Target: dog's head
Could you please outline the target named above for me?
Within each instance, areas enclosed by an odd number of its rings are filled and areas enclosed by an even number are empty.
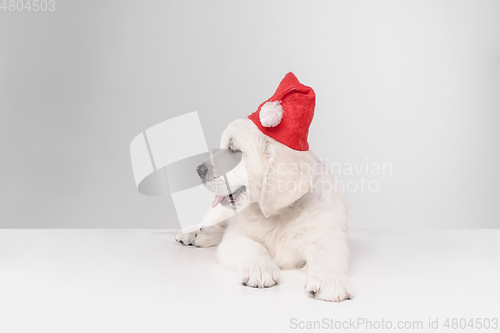
[[[296,151],[263,134],[251,120],[244,118],[232,122],[223,133],[220,145],[220,150],[197,167],[197,171],[205,187],[216,195],[212,206],[214,207],[220,204],[226,207],[240,209],[254,202],[258,203],[263,213],[267,217],[278,214],[280,210],[289,206],[310,190],[312,182],[310,170],[312,162],[312,154],[307,151]]]

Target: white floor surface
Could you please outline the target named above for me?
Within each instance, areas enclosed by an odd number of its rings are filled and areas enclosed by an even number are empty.
[[[204,249],[182,246],[174,241],[173,232],[162,230],[0,230],[0,332],[185,332],[281,332],[294,331],[314,325],[322,331],[375,331],[382,332],[382,321],[394,331],[437,332],[447,331],[444,325],[449,317],[450,331],[471,332],[499,332],[500,328],[486,330],[469,327],[452,330],[453,318],[480,321],[500,319],[500,230],[420,230],[392,231],[350,230],[351,273],[355,294],[352,300],[339,303],[317,301],[304,291],[305,273],[299,270],[282,271],[279,286],[266,289],[254,289],[237,284],[234,274],[223,269],[216,260],[216,248]],[[429,320],[435,324],[438,319],[439,329],[429,329]],[[405,330],[397,329],[397,325],[407,326]],[[343,325],[344,329],[335,329],[335,325]]]

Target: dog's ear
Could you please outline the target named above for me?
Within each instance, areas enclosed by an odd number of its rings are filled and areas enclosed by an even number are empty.
[[[262,189],[259,204],[263,214],[267,217],[273,215],[280,210],[290,205],[299,199],[311,189],[311,180],[310,165],[305,157],[306,152],[296,151],[278,142],[267,140],[265,150],[264,176],[262,183]]]

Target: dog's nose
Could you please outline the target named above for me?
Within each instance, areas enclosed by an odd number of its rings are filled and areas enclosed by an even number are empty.
[[[201,178],[202,178],[207,174],[208,170],[208,169],[204,164],[200,164],[196,169],[197,172],[200,177]]]

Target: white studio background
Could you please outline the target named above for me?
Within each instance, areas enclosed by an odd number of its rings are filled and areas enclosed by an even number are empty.
[[[231,120],[247,116],[272,94],[285,73],[292,70],[302,83],[314,87],[318,101],[309,139],[312,152],[329,162],[361,168],[382,163],[391,164],[390,174],[378,175],[359,173],[338,175],[343,182],[377,181],[377,193],[346,192],[351,228],[500,228],[499,194],[500,52],[500,1],[444,1],[314,1],[250,2],[216,1],[175,2],[157,1],[56,1],[55,12],[0,12],[0,143],[1,159],[0,228],[178,228],[175,211],[170,197],[145,197],[135,189],[128,146],[134,137],[151,126],[178,115],[198,110],[210,149],[217,147],[220,134]]]

